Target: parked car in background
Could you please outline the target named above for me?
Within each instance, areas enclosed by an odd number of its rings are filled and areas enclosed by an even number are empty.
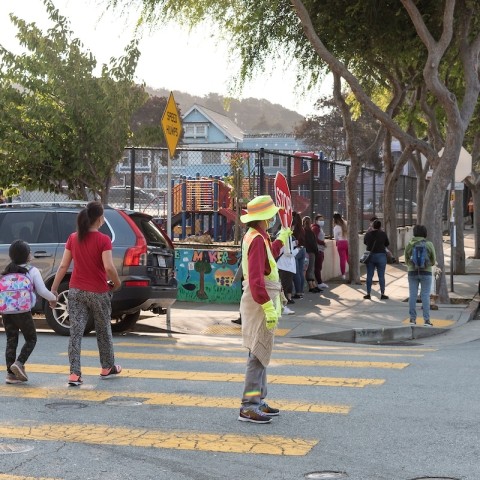
[[[172,243],[165,233],[160,231],[154,223],[150,215],[134,211],[118,209],[106,206],[104,211],[105,223],[100,230],[112,239],[113,255],[114,262],[122,282],[120,289],[112,295],[112,330],[117,332],[127,330],[133,327],[139,318],[142,310],[151,310],[156,313],[164,313],[177,299],[177,282],[174,276],[174,251]],[[30,245],[33,259],[31,263],[39,269],[47,287],[50,288],[62,257],[67,237],[75,231],[77,214],[85,204],[77,202],[59,202],[42,204],[17,203],[0,205],[0,269],[9,263],[8,249],[13,240],[20,239],[27,241]],[[70,273],[68,272],[59,288],[59,300],[55,309],[50,309],[47,302],[39,295],[33,313],[45,313],[47,322],[54,331],[62,335],[69,335],[68,297]],[[94,329],[93,318],[86,327],[86,333]]]
[[[111,186],[109,190],[108,197],[108,204],[113,205],[119,205],[127,208],[130,206],[131,188],[130,186]],[[145,207],[149,205],[155,201],[155,195],[142,189],[138,187],[134,187],[134,204]]]

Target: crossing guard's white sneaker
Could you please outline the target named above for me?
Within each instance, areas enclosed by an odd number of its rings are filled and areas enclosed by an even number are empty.
[[[292,315],[296,313],[290,309],[286,306],[284,306],[282,314],[283,313],[285,315]]]

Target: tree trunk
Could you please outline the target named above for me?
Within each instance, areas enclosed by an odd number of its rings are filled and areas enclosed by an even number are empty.
[[[397,238],[397,222],[395,198],[396,192],[396,186],[398,178],[393,172],[385,172],[384,189],[383,200],[384,226],[390,242],[389,250],[390,249],[396,257],[398,253]]]
[[[361,172],[361,163],[355,147],[354,138],[354,128],[350,109],[342,95],[341,88],[341,78],[339,74],[334,73],[334,82],[333,95],[336,103],[342,115],[346,141],[346,151],[350,158],[351,165],[345,180],[347,201],[348,240],[349,246],[348,250],[349,278],[350,283],[360,284],[359,242],[358,231],[359,231],[358,220],[358,209],[357,186],[358,179]]]
[[[437,284],[437,289],[438,299],[440,303],[449,303],[449,296],[447,287],[445,261],[443,247],[443,204],[446,188],[453,175],[460,151],[461,143],[458,139],[463,139],[463,135],[461,131],[456,135],[450,135],[450,141],[447,141],[441,160],[433,171],[432,178],[427,188],[424,200],[424,211],[429,213],[422,216],[422,223],[426,226],[429,238],[433,243],[436,251],[437,261],[442,273]]]
[[[465,256],[464,233],[464,225],[463,202],[463,190],[455,190],[455,236],[454,261],[453,266],[454,268],[453,273],[459,275],[463,275],[466,273],[465,266]]]

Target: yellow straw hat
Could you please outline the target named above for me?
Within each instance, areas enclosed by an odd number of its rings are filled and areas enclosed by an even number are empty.
[[[257,220],[267,220],[272,218],[278,212],[279,208],[274,203],[270,195],[261,195],[263,196],[258,196],[251,200],[247,205],[247,213],[241,216],[240,219],[242,223],[246,223]]]

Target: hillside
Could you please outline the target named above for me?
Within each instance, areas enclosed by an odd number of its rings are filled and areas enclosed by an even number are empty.
[[[247,134],[272,133],[293,133],[294,127],[302,121],[304,117],[296,112],[289,110],[278,104],[274,104],[264,99],[249,98],[242,100],[230,100],[228,105],[224,105],[224,97],[212,92],[205,97],[195,96],[182,92],[174,92],[175,99],[183,114],[195,103],[215,111],[223,114],[236,121],[240,128]],[[166,89],[154,89],[147,86],[146,90],[151,95],[168,98],[170,91]]]

